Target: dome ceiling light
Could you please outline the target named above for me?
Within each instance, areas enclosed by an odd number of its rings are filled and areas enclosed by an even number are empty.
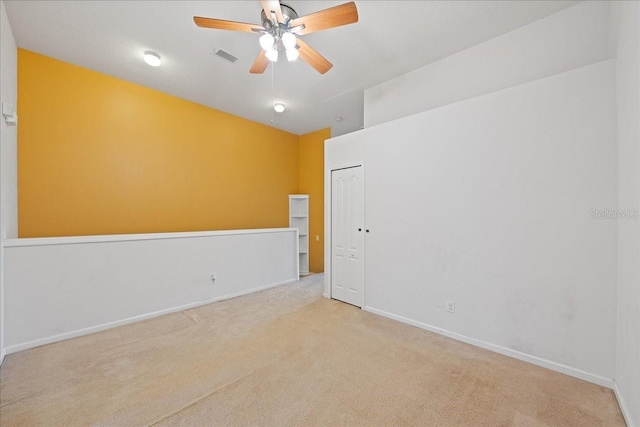
[[[160,55],[154,52],[150,51],[146,51],[145,53],[144,51],[144,61],[149,65],[155,67],[161,65],[161,60]]]

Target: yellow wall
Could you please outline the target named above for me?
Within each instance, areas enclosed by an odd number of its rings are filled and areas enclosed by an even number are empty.
[[[309,194],[310,226],[309,239],[310,263],[310,271],[317,273],[324,271],[324,140],[331,138],[331,129],[327,128],[300,137],[299,164],[300,169],[299,176],[299,189],[301,194]],[[320,240],[315,240],[317,235]]]
[[[312,164],[312,155],[306,149],[317,144],[302,143],[304,154],[299,153],[298,136],[180,99],[160,92],[24,50],[18,49],[18,109],[20,124],[18,128],[19,237],[34,237],[277,227],[288,227],[288,194],[299,193],[299,160]],[[308,179],[305,165],[304,177],[300,182],[309,185],[315,208],[321,200],[315,195],[315,176]],[[323,236],[317,225],[312,222],[312,232]],[[313,222],[322,216],[312,210]],[[313,246],[314,258],[321,254]],[[323,161],[312,169],[322,168]],[[318,259],[311,265],[317,269]]]

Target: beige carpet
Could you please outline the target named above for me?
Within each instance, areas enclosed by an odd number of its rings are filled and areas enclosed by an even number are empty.
[[[389,426],[411,425],[416,426],[602,426],[625,425],[611,390],[465,344],[359,310],[352,306],[322,298],[322,275],[316,275],[297,283],[210,305],[7,356],[0,372],[0,426],[65,426],[86,425],[111,426],[166,425],[214,426],[218,425]]]

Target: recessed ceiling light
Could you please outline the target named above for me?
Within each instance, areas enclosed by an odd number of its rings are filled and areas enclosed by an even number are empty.
[[[278,103],[274,104],[274,110],[279,113],[282,113],[285,109],[285,105],[281,103]]]
[[[144,59],[147,64],[151,66],[157,67],[161,64],[161,60],[160,56],[156,53],[151,51],[146,51],[144,54]]]

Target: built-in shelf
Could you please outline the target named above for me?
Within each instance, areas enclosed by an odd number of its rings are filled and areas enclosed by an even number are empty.
[[[300,275],[305,275],[309,274],[309,240],[308,236],[309,232],[309,195],[289,195],[289,226],[298,229],[299,241],[299,247],[298,251],[299,261],[299,271]]]

